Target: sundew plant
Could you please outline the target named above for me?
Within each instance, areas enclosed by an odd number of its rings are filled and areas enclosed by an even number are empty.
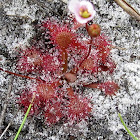
[[[11,74],[32,80],[32,85],[27,88],[23,89],[20,93],[20,97],[17,99],[17,103],[22,107],[21,109],[26,113],[29,106],[32,102],[32,106],[29,112],[29,116],[43,116],[45,125],[54,125],[60,122],[68,122],[71,124],[77,123],[83,120],[87,120],[94,111],[94,104],[89,98],[84,96],[83,91],[88,88],[95,88],[102,91],[103,97],[116,95],[119,88],[118,84],[114,81],[110,80],[106,80],[106,77],[111,77],[116,67],[115,61],[113,59],[110,55],[112,47],[111,43],[105,33],[102,33],[102,28],[98,23],[94,23],[94,17],[96,16],[96,12],[92,3],[85,1],[71,0],[68,5],[69,14],[72,19],[58,19],[51,17],[46,19],[38,24],[35,28],[40,32],[39,39],[36,38],[32,39],[31,46],[26,46],[26,49],[19,51],[20,56],[18,56],[18,60],[16,66],[18,73],[14,73],[9,71],[6,71],[1,68],[0,69]],[[85,29],[85,34],[79,32],[80,29]]]
[[[84,96],[81,89],[84,88],[97,88],[103,91],[104,96],[111,96],[115,95],[119,87],[114,81],[104,81],[105,77],[112,75],[115,69],[116,65],[110,56],[111,44],[107,37],[102,33],[101,28],[98,24],[90,24],[91,20],[94,22],[95,11],[93,6],[90,2],[86,1],[70,1],[68,9],[74,14],[73,18],[70,22],[60,21],[58,19],[48,18],[36,27],[42,32],[40,36],[41,40],[34,40],[34,46],[27,46],[25,50],[21,50],[20,53],[19,59],[17,63],[17,70],[21,73],[19,74],[8,72],[18,76],[27,78],[36,81],[32,86],[22,91],[18,99],[17,103],[21,105],[25,113],[29,106],[34,94],[35,96],[32,107],[29,113],[31,116],[40,114],[44,115],[44,119],[45,123],[51,125],[56,123],[63,119],[65,122],[68,121],[72,122],[72,123],[81,121],[83,119],[87,119],[94,108],[93,103],[88,98]],[[88,33],[84,35],[77,32],[78,28],[85,28]],[[92,80],[86,81],[79,78],[84,76],[84,78],[92,76]],[[48,45],[52,46],[49,49],[44,46]]]

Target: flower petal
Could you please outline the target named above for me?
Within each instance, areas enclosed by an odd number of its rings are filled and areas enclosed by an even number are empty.
[[[80,4],[79,0],[71,0],[68,5],[68,9],[73,13],[75,13],[76,9],[78,8],[79,9]]]

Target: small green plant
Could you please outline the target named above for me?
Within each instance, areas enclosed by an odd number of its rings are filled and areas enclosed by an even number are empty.
[[[118,113],[119,119],[120,117],[121,122],[125,128],[125,129],[131,137],[135,140],[140,140],[138,138],[134,136],[132,132],[128,129],[124,121],[123,120],[123,119],[120,113]]]
[[[21,124],[15,137],[14,140],[17,140],[20,133],[25,122],[30,111],[35,97],[34,94],[31,102],[26,112],[23,120]]]

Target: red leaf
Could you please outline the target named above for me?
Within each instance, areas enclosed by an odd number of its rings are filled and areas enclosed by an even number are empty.
[[[60,61],[57,59],[58,58],[47,53],[44,55],[43,54],[42,64],[43,70],[46,72],[56,72],[57,70],[57,72],[61,69],[59,69],[61,65]]]
[[[49,83],[45,83],[41,82],[43,83],[38,83],[36,86],[36,90],[37,94],[46,100],[49,100],[53,98],[57,98],[56,91],[56,87],[53,82],[51,85],[51,83],[47,84]]]
[[[107,81],[107,82],[99,84],[99,86],[98,87],[104,91],[106,95],[111,95],[109,96],[116,95],[115,92],[117,92],[119,88],[118,84],[117,84],[112,81]]]
[[[44,113],[45,119],[47,124],[53,124],[59,121],[64,115],[62,112],[63,112],[62,109],[62,104],[61,106],[60,102],[56,101],[51,101],[53,102],[47,102],[46,104],[45,111],[45,115]]]
[[[26,90],[25,90],[20,94],[22,95],[18,98],[18,102],[17,103],[21,105],[23,108],[24,113],[26,113],[27,110],[31,102],[33,94],[33,92]],[[36,115],[41,111],[40,108],[44,108],[44,106],[45,100],[41,97],[37,95],[36,94],[33,104],[29,113],[29,115]]]
[[[82,119],[86,119],[86,117],[88,117],[90,112],[91,112],[92,109],[89,102],[87,98],[84,98],[79,95],[74,95],[70,94],[72,95],[70,98],[69,105],[67,106],[68,110],[68,118],[73,121],[80,121]]]
[[[27,72],[38,71],[40,69],[42,62],[42,56],[40,52],[34,48],[33,47],[30,49],[26,49],[22,54],[20,57],[20,58],[17,64],[17,69],[22,72]]]
[[[108,81],[104,83],[90,83],[92,84],[83,85],[84,87],[93,88],[98,88],[104,91],[106,95],[111,95],[109,96],[116,95],[115,92],[117,92],[119,88],[118,84],[114,83],[116,82],[110,81]]]

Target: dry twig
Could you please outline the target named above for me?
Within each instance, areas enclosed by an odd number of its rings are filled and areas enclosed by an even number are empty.
[[[1,113],[0,120],[0,130],[1,132],[2,122],[3,124],[4,114],[5,114],[8,103],[8,98],[9,100],[10,94],[12,89],[13,77],[11,77],[8,89],[7,94],[7,95],[4,106],[3,105],[3,109]]]
[[[124,0],[114,0],[117,4],[131,16],[138,20],[139,22],[140,20],[140,14],[137,12],[139,11],[137,11],[128,3]]]
[[[19,111],[19,110],[21,106],[19,106],[16,112],[11,120],[5,129],[0,136],[0,140],[1,140],[4,135],[7,131],[13,122],[14,119]]]
[[[126,48],[122,48],[117,46],[110,45],[112,46],[109,46],[110,49],[117,49],[122,50],[126,50]]]
[[[3,132],[0,137],[1,140],[2,138],[7,131],[11,124],[12,124],[12,120],[8,125]]]

